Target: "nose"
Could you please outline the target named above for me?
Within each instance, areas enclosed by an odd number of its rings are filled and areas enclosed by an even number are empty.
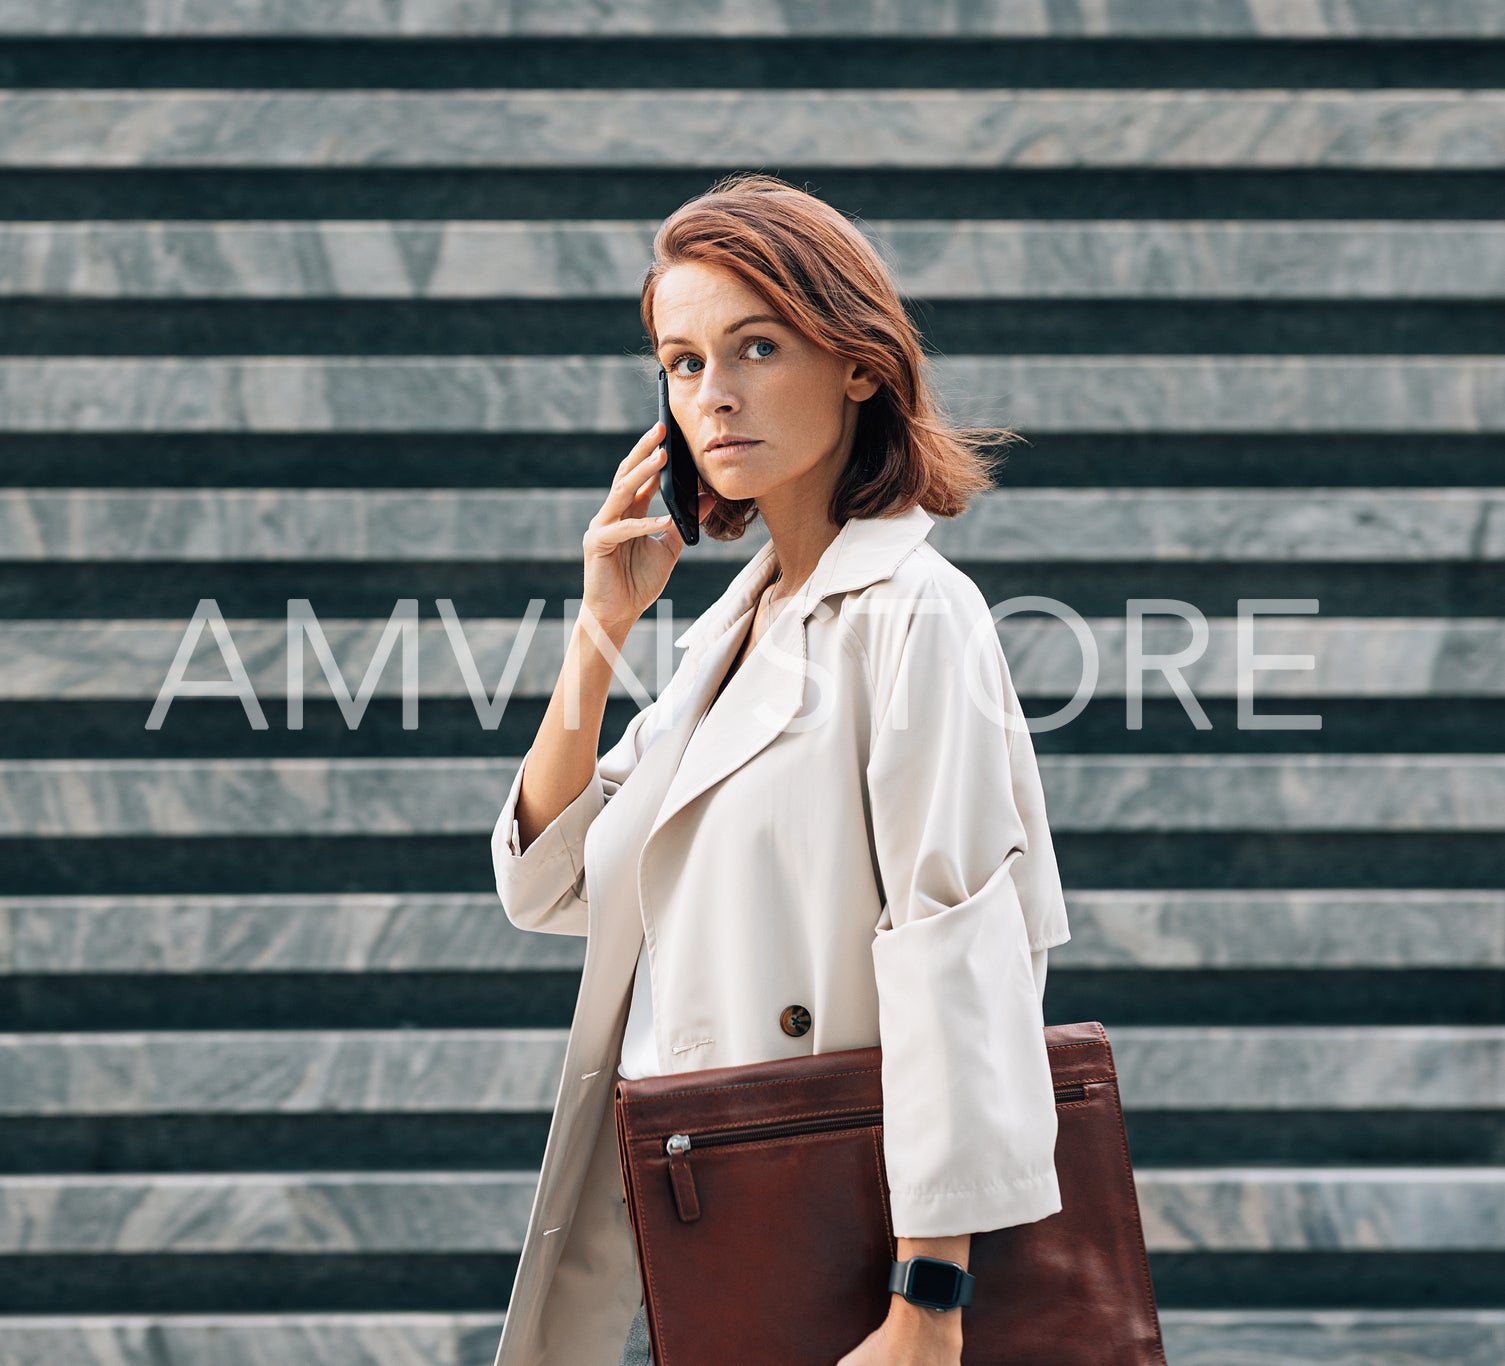
[[[729,382],[729,372],[710,361],[701,372],[696,397],[703,413],[708,416],[723,416],[740,410],[740,400]]]

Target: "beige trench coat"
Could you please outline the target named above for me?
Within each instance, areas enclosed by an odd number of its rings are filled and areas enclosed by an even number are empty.
[[[637,959],[646,940],[659,1060],[665,1074],[882,1044],[885,1154],[895,1234],[914,1237],[978,1231],[1041,1219],[1061,1209],[1053,1157],[1057,1121],[1031,955],[1071,937],[1032,745],[982,591],[925,540],[934,520],[917,506],[894,518],[849,519],[823,554],[813,575],[787,602],[696,729],[741,642],[756,600],[775,570],[773,543],[761,546],[719,599],[675,642],[687,651],[662,694],[634,718],[578,797],[519,855],[515,811],[526,755],[491,838],[497,886],[508,919],[523,929],[587,936],[585,962],[557,1099],[496,1366],[615,1366],[641,1292],[618,1166],[610,1105]],[[811,1012],[811,1029],[799,1038],[783,1032],[780,1013],[796,1003]]]

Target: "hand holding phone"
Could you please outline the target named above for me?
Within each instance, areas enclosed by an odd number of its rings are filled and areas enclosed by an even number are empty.
[[[584,586],[582,609],[604,626],[629,628],[662,593],[683,546],[670,517],[647,515],[665,458],[659,435],[662,428],[657,422],[642,435],[617,468],[605,500],[590,523],[582,541],[584,552]]]

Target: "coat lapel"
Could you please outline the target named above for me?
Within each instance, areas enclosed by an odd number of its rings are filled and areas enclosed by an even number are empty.
[[[758,598],[774,574],[776,563],[772,542],[766,542],[738,574],[721,598],[674,642],[690,651],[691,679],[660,748],[673,768],[663,802],[648,834],[649,841],[702,794],[746,764],[777,737],[800,712],[805,694],[809,619],[826,597],[867,587],[890,576],[907,553],[926,537],[935,520],[918,504],[897,516],[849,519],[823,553],[813,574],[781,611],[712,706],[714,695],[740,646]]]

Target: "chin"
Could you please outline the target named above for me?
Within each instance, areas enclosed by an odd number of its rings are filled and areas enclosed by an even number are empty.
[[[737,501],[756,500],[764,495],[766,489],[761,486],[755,487],[742,487],[735,484],[729,486],[714,487],[707,484],[707,489],[724,501]]]

